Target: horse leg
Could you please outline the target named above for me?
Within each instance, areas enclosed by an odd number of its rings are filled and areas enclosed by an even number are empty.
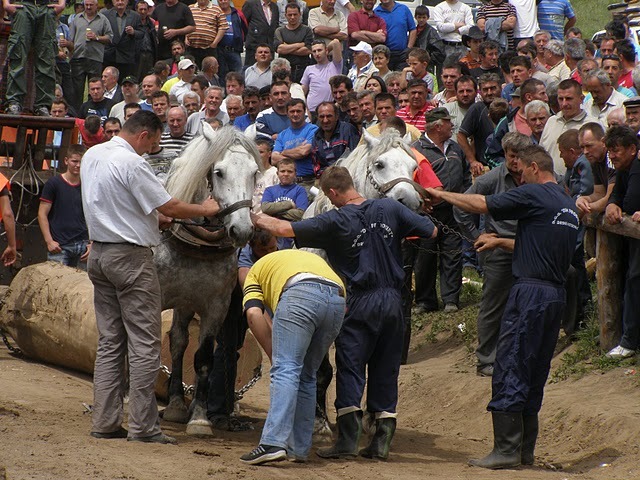
[[[327,391],[333,377],[333,369],[327,353],[324,358],[318,370],[317,375],[316,410],[316,415],[314,427],[314,434],[319,435],[330,435],[333,434],[329,425],[326,407],[326,401]]]
[[[187,435],[200,436],[213,436],[212,424],[207,416],[208,377],[213,365],[214,342],[215,334],[208,333],[203,337],[201,336],[199,348],[195,355],[194,366],[196,377],[196,386],[193,400],[190,408],[191,412],[191,416],[186,431]],[[201,324],[201,329],[205,325],[204,318]]]
[[[189,413],[184,400],[184,394],[182,380],[184,354],[186,350],[189,340],[189,335],[188,326],[194,315],[193,311],[174,309],[173,318],[170,334],[170,347],[172,362],[172,372],[169,381],[169,403],[164,411],[163,418],[164,420],[177,423],[187,423],[189,419]]]

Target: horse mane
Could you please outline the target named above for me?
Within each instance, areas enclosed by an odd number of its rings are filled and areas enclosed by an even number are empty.
[[[351,167],[361,164],[361,162],[366,162],[367,167],[383,154],[394,148],[399,148],[406,152],[411,158],[415,159],[415,155],[410,146],[399,133],[398,131],[392,128],[387,128],[380,136],[376,138],[379,142],[371,149],[366,141],[365,141],[352,151],[350,155],[339,160],[336,164],[345,167],[351,171]]]
[[[166,182],[166,190],[173,197],[186,202],[200,201],[205,198],[207,186],[207,177],[212,166],[224,157],[233,146],[237,145],[244,149],[251,155],[262,172],[263,168],[257,148],[254,142],[233,126],[226,126],[216,131],[205,131],[190,142],[172,163]],[[207,130],[208,125],[203,125],[203,129]]]

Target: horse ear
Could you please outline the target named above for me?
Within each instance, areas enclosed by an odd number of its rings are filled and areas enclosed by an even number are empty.
[[[374,147],[380,143],[380,140],[372,135],[365,129],[363,129],[363,137],[365,141],[369,148],[373,148]]]
[[[412,142],[412,138],[411,133],[407,131],[404,136],[403,139],[407,144],[411,144]]]
[[[202,125],[202,132],[204,136],[207,140],[211,142],[214,140],[215,136],[215,131],[209,123],[203,120]]]

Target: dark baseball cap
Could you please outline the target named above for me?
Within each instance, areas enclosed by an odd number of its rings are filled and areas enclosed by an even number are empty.
[[[439,107],[426,112],[425,117],[426,122],[429,123],[434,122],[440,120],[452,120],[448,110],[443,107]]]
[[[125,77],[122,82],[123,85],[125,83],[138,84],[138,81],[136,77],[130,75],[130,76]]]

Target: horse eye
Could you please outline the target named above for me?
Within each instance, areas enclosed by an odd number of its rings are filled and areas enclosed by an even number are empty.
[[[382,162],[378,161],[374,163],[375,168],[379,170],[383,169],[384,168],[384,164]]]
[[[223,174],[221,170],[216,170],[214,171],[215,175],[219,178],[222,178],[223,176]]]

